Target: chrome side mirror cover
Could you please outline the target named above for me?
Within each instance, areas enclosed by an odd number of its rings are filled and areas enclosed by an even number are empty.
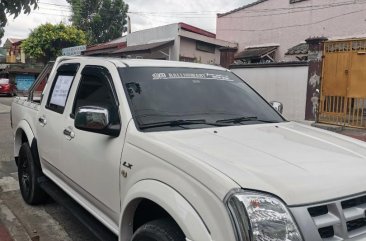
[[[272,107],[279,113],[282,114],[283,112],[283,104],[280,102],[276,101],[272,101],[270,102],[269,102]]]
[[[91,132],[103,134],[115,137],[119,136],[120,130],[120,126],[115,126],[111,125],[110,120],[110,114],[108,109],[100,107],[92,106],[84,106],[77,109],[75,116],[74,124],[75,128],[86,131]]]

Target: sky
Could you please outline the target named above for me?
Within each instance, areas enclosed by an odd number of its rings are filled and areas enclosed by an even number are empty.
[[[223,13],[255,1],[255,0],[167,0],[125,0],[129,5],[129,16],[131,17],[132,31],[136,31],[149,28],[168,24],[172,23],[183,22],[199,27],[211,32],[216,32],[216,13]],[[8,22],[5,28],[5,34],[2,40],[3,44],[8,37],[22,38],[26,38],[33,29],[42,24],[47,23],[70,23],[69,18],[71,14],[70,8],[65,0],[39,0],[39,5],[38,9],[34,10],[28,15],[21,14],[14,20],[12,16],[8,17]]]

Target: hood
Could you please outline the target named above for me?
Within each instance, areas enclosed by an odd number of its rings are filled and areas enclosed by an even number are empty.
[[[366,191],[366,146],[363,142],[315,128],[294,123],[287,123],[239,126],[179,131],[146,133],[159,142],[186,154],[220,171],[244,189],[256,190],[271,193],[281,198],[289,205],[299,205],[319,202],[343,197],[360,193]]]

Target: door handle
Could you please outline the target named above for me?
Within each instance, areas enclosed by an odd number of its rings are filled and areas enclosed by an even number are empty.
[[[39,117],[39,119],[38,120],[41,126],[45,126],[47,123],[47,121],[45,117]]]
[[[67,128],[68,129],[64,129],[63,132],[63,134],[67,137],[69,138],[67,139],[73,139],[75,136],[74,132],[71,130]]]

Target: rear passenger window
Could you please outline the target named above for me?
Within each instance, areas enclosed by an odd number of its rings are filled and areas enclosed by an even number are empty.
[[[79,67],[79,64],[64,64],[58,68],[56,76],[53,82],[47,103],[46,108],[61,114],[63,113],[66,105],[71,86]]]
[[[98,66],[86,66],[83,70],[81,74],[82,75],[74,102],[73,110],[70,117],[74,118],[77,110],[81,107],[90,106],[100,107],[108,109],[110,116],[111,124],[119,124],[118,101],[115,92],[111,76],[109,72],[106,68]]]
[[[30,88],[29,91],[29,93],[28,100],[35,103],[41,103],[43,98],[43,92],[47,83],[48,79],[54,65],[54,62],[49,62],[38,77],[37,79]]]

